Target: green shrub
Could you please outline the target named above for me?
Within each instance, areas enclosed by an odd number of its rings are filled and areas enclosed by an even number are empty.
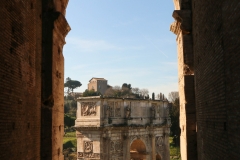
[[[77,148],[77,141],[76,137],[64,137],[63,140],[63,149],[72,148]]]
[[[66,127],[70,127],[75,125],[75,118],[68,116],[70,115],[64,114],[64,126]]]

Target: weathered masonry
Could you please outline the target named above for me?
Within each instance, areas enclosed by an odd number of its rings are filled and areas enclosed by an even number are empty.
[[[173,15],[175,21],[171,26],[170,30],[177,35],[176,39],[178,47],[178,69],[180,101],[180,117],[181,139],[181,155],[183,160],[201,160],[228,159],[235,160],[240,159],[240,115],[240,51],[240,15],[239,11],[240,7],[240,0],[234,0],[229,1],[225,0],[174,0],[175,9]]]
[[[75,122],[77,141],[77,152],[79,160],[89,159],[116,160],[142,159],[145,160],[167,160],[170,158],[169,151],[169,136],[171,123],[168,112],[168,101],[160,100],[139,100],[133,99],[111,98],[89,97],[82,97],[78,99],[77,118]]]
[[[70,30],[70,28],[65,18],[65,11],[69,0],[1,0],[0,7],[0,96],[0,106],[1,110],[0,115],[0,159],[7,160],[13,159],[38,160],[63,160],[62,147],[63,149],[62,141],[64,128],[63,117],[64,111],[63,107],[64,59],[62,51],[65,43],[65,37]]]
[[[192,28],[191,5],[185,1],[181,3],[180,1],[174,0],[175,10],[173,13],[173,16],[176,21],[171,25],[171,31],[177,35],[176,42],[177,40],[178,60],[178,76],[180,104],[180,121],[181,134],[180,138],[181,152],[181,158],[184,160],[188,159],[193,160],[197,159],[197,151],[196,122],[196,112],[195,101],[194,78],[193,46],[192,37]],[[180,11],[180,5],[184,8]]]

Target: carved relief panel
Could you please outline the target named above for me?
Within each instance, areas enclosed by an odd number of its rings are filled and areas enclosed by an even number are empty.
[[[100,159],[100,153],[88,153],[78,152],[78,158],[89,158]]]
[[[84,153],[82,152],[78,152],[78,158],[83,158],[84,157]]]
[[[161,107],[159,103],[157,106],[156,113],[157,118],[158,117],[161,117]]]
[[[156,103],[152,103],[151,112],[152,119],[153,118],[157,117],[156,116],[156,112],[158,111],[157,108],[157,104]]]
[[[121,140],[117,141],[112,141],[110,142],[110,146],[111,152],[121,152],[123,149],[123,144]]]
[[[119,102],[115,102],[115,117],[121,117],[121,107]]]
[[[114,102],[108,102],[109,116],[110,117],[114,117]]]
[[[84,153],[92,153],[93,151],[93,141],[84,141]]]
[[[89,158],[100,159],[100,153],[88,153],[86,154],[87,153],[84,154],[85,158]]]
[[[125,117],[127,118],[131,118],[131,107],[129,106],[127,106],[125,110]]]
[[[96,110],[96,103],[94,102],[82,102],[81,105],[81,115],[84,116],[96,116],[97,111]]]
[[[123,153],[123,144],[121,140],[117,140],[119,141],[112,141],[111,140],[110,145],[111,159],[114,160],[122,159]]]
[[[84,141],[83,146],[84,152],[78,152],[77,157],[80,158],[87,158],[100,159],[100,153],[93,153],[93,141]]]
[[[163,142],[163,136],[159,136],[155,138],[155,143],[157,151],[158,150],[162,150],[163,148],[164,143]]]
[[[121,117],[121,106],[120,102],[108,102],[107,106],[105,106],[105,117]]]
[[[123,144],[122,141],[116,141],[115,144],[115,151],[120,152],[121,152],[123,148]]]
[[[105,118],[108,118],[110,115],[110,107],[108,105],[104,105],[104,110]]]

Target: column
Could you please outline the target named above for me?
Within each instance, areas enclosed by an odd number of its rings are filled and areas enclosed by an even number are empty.
[[[169,133],[166,133],[163,135],[164,139],[163,144],[162,159],[167,160],[171,159],[170,158],[170,154],[169,143]]]
[[[123,138],[123,159],[126,160],[130,160],[130,140],[131,140],[129,136],[130,135],[124,135]]]
[[[155,145],[156,147],[155,142],[155,134],[150,134],[151,141],[152,147],[152,152],[151,156],[152,158],[150,159],[155,160],[156,160],[156,149]]]

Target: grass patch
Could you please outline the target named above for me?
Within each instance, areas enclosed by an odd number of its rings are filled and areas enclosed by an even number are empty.
[[[170,151],[170,160],[181,160],[180,151],[180,147],[179,146],[175,146],[175,144],[173,142],[173,137],[169,137]]]
[[[75,137],[76,139],[76,132],[66,132],[64,136],[65,137]]]
[[[68,132],[64,135],[63,140],[63,149],[72,148],[77,148],[77,145],[76,132]]]
[[[63,140],[63,149],[72,148],[77,148],[77,141],[76,137],[64,137]]]

